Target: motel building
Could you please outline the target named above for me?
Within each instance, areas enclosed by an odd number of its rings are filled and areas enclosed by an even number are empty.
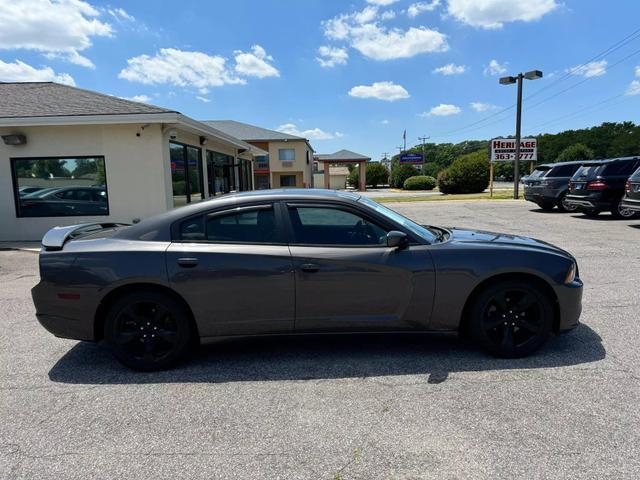
[[[313,159],[314,151],[307,139],[281,132],[267,129],[248,124],[230,120],[222,120],[220,121],[205,121],[204,123],[227,134],[240,139],[268,153],[256,156],[254,166],[254,183],[256,189],[283,188],[291,187],[304,188],[313,188]]]
[[[216,127],[217,122],[200,122],[175,111],[50,82],[36,83],[0,83],[0,241],[40,240],[46,231],[55,226],[91,222],[116,222],[131,223],[176,207],[233,191],[254,190],[254,163],[258,158],[262,169],[266,157],[269,184],[276,186],[304,186],[309,184],[311,173],[306,160],[313,151],[305,139],[276,137],[247,142]]]

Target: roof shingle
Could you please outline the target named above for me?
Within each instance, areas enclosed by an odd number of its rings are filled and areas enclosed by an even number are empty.
[[[211,121],[202,121],[206,124],[223,132],[246,141],[266,141],[289,140],[307,140],[302,137],[296,136],[273,130],[267,129],[244,123],[231,120],[215,120]]]

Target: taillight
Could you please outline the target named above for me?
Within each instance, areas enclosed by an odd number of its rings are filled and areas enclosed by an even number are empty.
[[[608,184],[605,182],[601,180],[595,180],[597,181],[592,181],[588,182],[586,188],[590,190],[602,190],[608,188]]]
[[[574,184],[571,180],[568,185],[568,189],[571,190],[574,186]]]
[[[631,192],[631,182],[628,180],[627,179],[625,186],[626,193],[627,192]]]

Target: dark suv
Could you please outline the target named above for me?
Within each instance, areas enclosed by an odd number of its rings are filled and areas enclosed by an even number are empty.
[[[572,161],[538,165],[531,174],[522,179],[524,186],[524,198],[529,201],[536,203],[542,210],[551,210],[556,206],[562,211],[574,211],[577,207],[574,205],[569,205],[565,202],[568,191],[568,184],[571,178],[580,166],[582,165],[583,161]]]
[[[567,204],[576,206],[578,210],[589,216],[594,216],[605,210],[610,211],[615,218],[632,218],[638,213],[628,209],[622,205],[622,200],[625,193],[625,185],[628,178],[640,165],[640,158],[632,157],[599,161],[586,161],[573,176],[569,184],[569,193],[566,198]]]
[[[625,189],[626,193],[623,199],[622,203],[622,207],[628,210],[635,212],[640,216],[640,168],[638,168],[629,178],[626,183]]]

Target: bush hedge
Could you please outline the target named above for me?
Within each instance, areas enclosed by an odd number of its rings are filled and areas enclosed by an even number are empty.
[[[390,180],[391,187],[396,188],[403,188],[405,180],[411,177],[419,175],[419,171],[411,165],[396,165],[392,167],[391,175]]]
[[[439,174],[438,179],[438,185],[441,192],[447,194],[481,193],[489,186],[489,164],[486,151],[479,151],[464,155],[458,158],[446,169]]]
[[[414,176],[406,179],[403,185],[403,189],[408,190],[431,190],[435,188],[437,184],[437,180],[430,176],[422,175]]]

